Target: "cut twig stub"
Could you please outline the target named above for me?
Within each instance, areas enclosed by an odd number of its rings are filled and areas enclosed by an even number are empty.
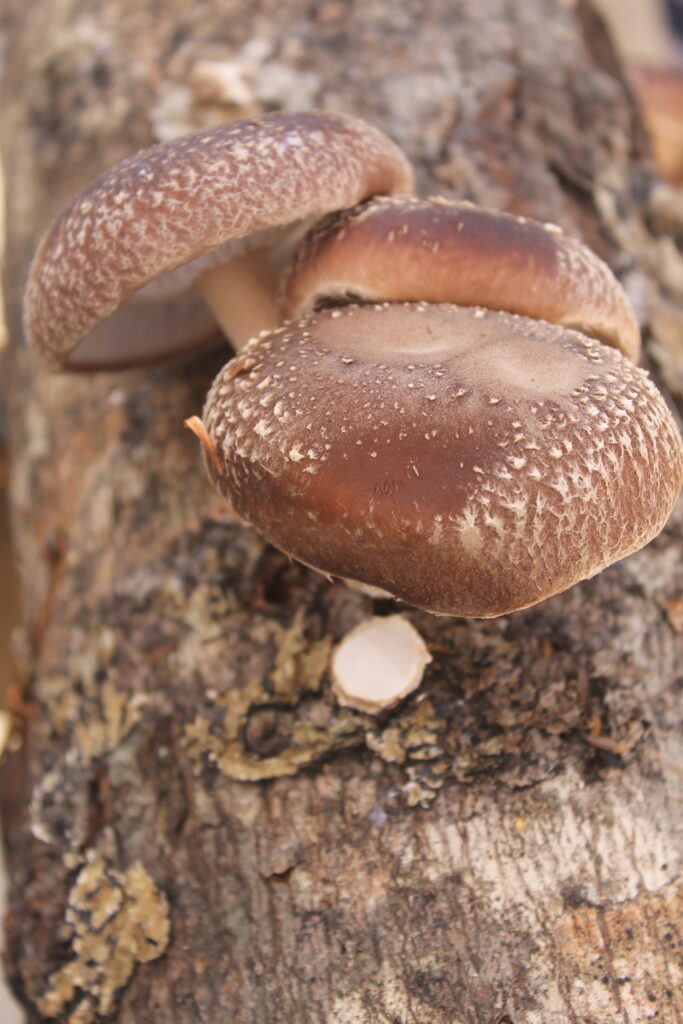
[[[340,703],[366,713],[376,714],[394,706],[404,697],[418,687],[431,657],[421,636],[408,620],[399,614],[387,617],[374,617],[362,623],[347,634],[334,650],[331,661],[331,672],[333,689]]]

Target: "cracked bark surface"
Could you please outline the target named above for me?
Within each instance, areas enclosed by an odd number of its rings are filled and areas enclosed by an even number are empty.
[[[196,412],[224,353],[161,369],[86,378],[47,374],[22,348],[19,303],[29,255],[52,214],[94,174],[140,146],[179,131],[266,109],[316,105],[361,114],[387,131],[415,161],[421,192],[458,196],[558,223],[590,243],[616,270],[646,317],[647,362],[678,404],[683,394],[683,274],[675,243],[681,234],[680,200],[652,180],[637,115],[608,41],[589,7],[555,0],[408,0],[404,4],[283,1],[253,4],[69,0],[58,3],[6,1],[2,24],[7,46],[2,121],[9,206],[8,307],[12,347],[4,368],[13,450],[12,510],[24,592],[25,626],[16,643],[15,734],[0,768],[11,888],[6,967],[31,1022],[296,1022],[302,1024],[591,1024],[683,1021],[683,749],[680,696],[683,685],[683,508],[649,548],[541,606],[491,622],[440,619],[407,611],[434,654],[422,690],[379,721],[334,706],[326,672],[330,644],[374,611],[391,609],[290,563],[232,517],[210,489],[183,419]],[[208,61],[229,63],[232,85],[219,88]]]

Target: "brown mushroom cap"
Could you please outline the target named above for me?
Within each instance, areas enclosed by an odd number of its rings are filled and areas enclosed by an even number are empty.
[[[208,397],[203,417],[214,458],[205,460],[214,482],[240,513],[281,550],[322,571],[377,586],[408,603],[436,613],[487,618],[523,608],[563,590],[643,546],[660,531],[672,509],[683,479],[683,446],[667,406],[646,374],[615,351],[573,330],[514,315],[448,305],[349,306],[314,314],[254,341],[219,374]]]
[[[314,228],[294,253],[287,274],[282,301],[284,317],[294,319],[334,300],[451,302],[510,312],[575,328],[616,347],[635,362],[640,354],[639,327],[624,291],[606,264],[582,243],[564,234],[559,227],[461,202],[401,196],[377,198],[330,217]]]
[[[206,264],[202,263],[165,288],[155,287],[150,301],[161,300],[158,320],[148,305],[142,314],[145,330],[136,331],[134,305],[123,302],[150,282],[230,241],[322,215],[378,192],[411,189],[413,172],[400,150],[377,129],[347,115],[312,111],[267,115],[202,131],[144,150],[101,176],[70,203],[44,236],[30,270],[25,299],[25,327],[27,338],[52,364],[76,368],[138,364],[195,345],[216,332],[215,323],[205,310],[197,322],[188,308],[194,301],[184,291],[178,308],[187,323],[187,331],[180,323],[167,335],[177,307],[173,296],[187,287]],[[96,332],[97,325],[120,307],[121,331],[114,320]],[[130,333],[137,334],[139,348],[126,344]],[[237,250],[244,252],[246,244],[243,240]]]

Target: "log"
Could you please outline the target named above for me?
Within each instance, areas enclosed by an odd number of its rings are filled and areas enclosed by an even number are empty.
[[[331,645],[374,612],[396,610],[290,562],[237,520],[210,488],[183,419],[197,412],[224,352],[158,369],[86,377],[47,373],[21,345],[20,301],[28,260],[51,216],[90,178],[137,148],[185,130],[265,110],[320,106],[360,114],[392,135],[416,164],[421,193],[461,197],[557,223],[589,243],[619,274],[645,320],[646,363],[676,403],[683,397],[681,201],[652,177],[646,142],[625,78],[601,23],[588,4],[558,0],[408,0],[404,3],[283,0],[259,3],[159,0],[5,0],[2,136],[10,203],[6,287],[11,346],[4,370],[13,460],[11,503],[25,620],[15,649],[14,732],[2,761],[0,791],[11,883],[6,929],[8,974],[30,1022],[200,1024],[378,1024],[636,1024],[683,1021],[683,748],[680,699],[683,646],[683,508],[650,547],[543,605],[489,622],[448,619],[402,609],[426,640],[433,657],[423,687],[392,712],[376,718],[336,705],[327,672]]]

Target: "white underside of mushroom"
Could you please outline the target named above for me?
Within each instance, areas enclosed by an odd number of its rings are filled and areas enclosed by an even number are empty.
[[[279,322],[276,293],[279,270],[293,247],[311,226],[314,218],[307,218],[281,228],[265,229],[224,244],[161,275],[141,288],[128,301],[139,308],[151,303],[157,305],[193,288],[202,296],[218,324],[237,352],[251,339],[263,331],[275,330]]]
[[[375,600],[390,599],[395,599],[391,593],[379,587],[356,580],[344,577],[342,581],[349,589]]]
[[[407,619],[399,614],[387,617],[373,617],[351,630],[335,648],[331,660],[332,688],[341,704],[371,714],[377,714],[392,707],[418,687],[422,680],[425,668],[432,659],[422,637]]]
[[[193,287],[199,276],[205,272],[228,264],[231,260],[257,250],[268,250],[269,260],[274,272],[278,273],[291,251],[312,226],[316,218],[307,218],[289,225],[285,228],[269,228],[227,242],[194,259],[166,272],[144,285],[130,296],[129,301],[137,303],[156,303],[171,300],[180,293]]]

